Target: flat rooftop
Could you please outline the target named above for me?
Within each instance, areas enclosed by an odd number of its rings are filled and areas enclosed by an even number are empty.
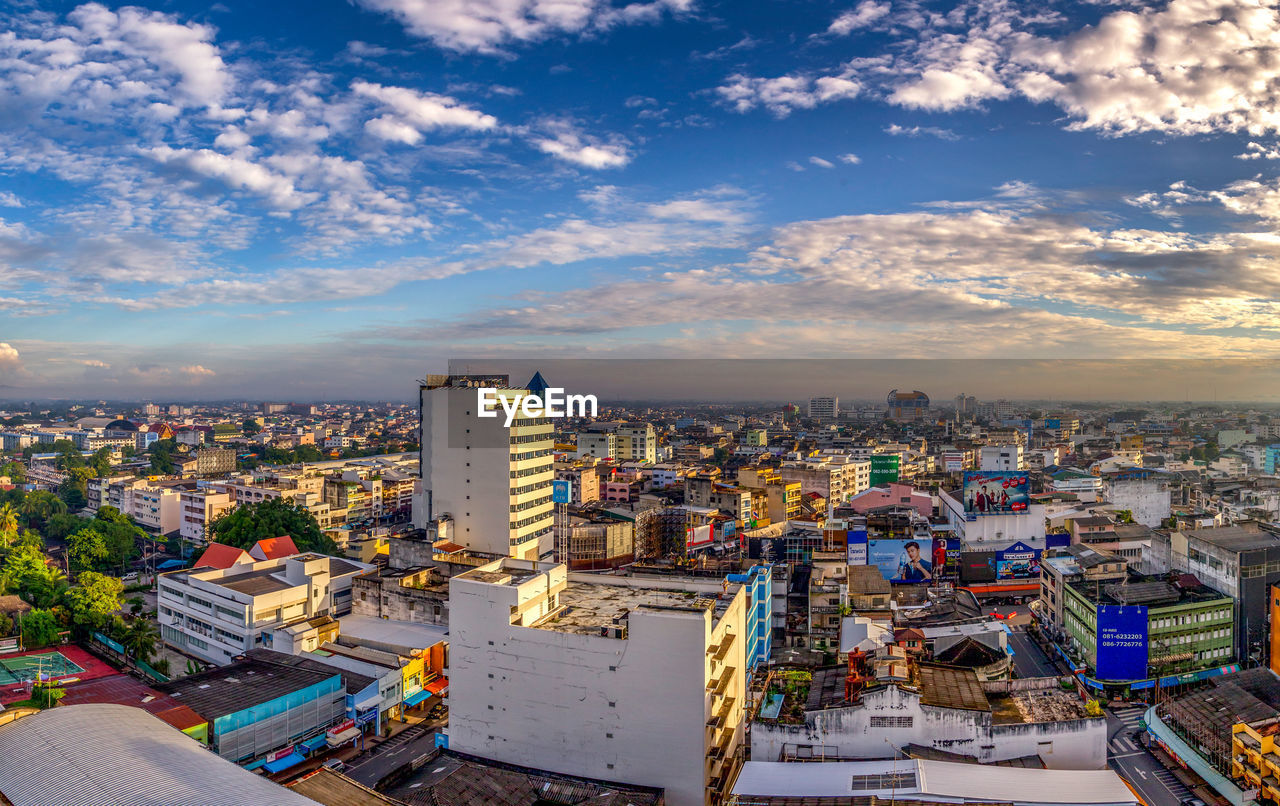
[[[729,583],[724,596],[684,590],[577,582],[571,582],[559,595],[560,608],[533,625],[536,628],[581,634],[600,635],[603,628],[621,626],[630,613],[637,610],[675,610],[696,613],[711,611],[714,624],[726,610],[740,584]]]
[[[1280,545],[1280,537],[1260,529],[1257,525],[1247,524],[1229,526],[1182,530],[1183,534],[1221,548],[1232,551],[1242,551],[1262,549]]]
[[[276,568],[265,568],[227,576],[220,579],[209,581],[226,588],[251,596],[255,596],[287,590],[296,586],[275,576],[280,569]]]
[[[208,720],[213,720],[278,698],[340,674],[339,669],[327,668],[323,671],[294,666],[292,656],[267,650],[253,650],[253,657],[153,686],[157,691],[170,696]]]
[[[1201,584],[1190,586],[1168,581],[1161,577],[1147,577],[1134,575],[1123,581],[1099,584],[1087,581],[1068,583],[1071,589],[1095,605],[1143,605],[1154,607],[1206,602],[1231,598]]]

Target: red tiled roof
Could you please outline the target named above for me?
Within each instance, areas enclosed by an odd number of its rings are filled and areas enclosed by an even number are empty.
[[[250,553],[255,555],[259,552],[262,556],[258,559],[274,559],[296,555],[299,551],[291,537],[286,535],[278,537],[259,540],[254,547],[259,551]]]
[[[222,570],[229,568],[241,561],[246,552],[242,549],[219,543],[210,543],[204,552],[194,564],[193,568],[207,567]]]

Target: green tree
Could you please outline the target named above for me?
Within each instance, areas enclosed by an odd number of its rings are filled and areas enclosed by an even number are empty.
[[[23,484],[26,480],[26,467],[20,463],[15,461],[11,461],[0,466],[0,476],[7,476],[13,484]]]
[[[19,514],[17,509],[9,503],[0,504],[0,546],[8,546],[17,538],[18,530]]]
[[[59,469],[66,470],[83,467],[86,463],[80,449],[70,440],[63,439],[54,441],[51,446],[51,452],[59,454],[57,462]]]
[[[261,432],[261,427],[253,418],[246,418],[242,424],[242,431],[246,437],[252,437]]]
[[[25,600],[31,602],[31,592],[35,587],[52,574],[45,557],[40,550],[30,546],[23,546],[12,549],[6,557],[3,566],[0,566],[0,581],[5,591],[19,595]]]
[[[113,615],[121,606],[121,597],[123,590],[123,584],[120,579],[90,571],[79,575],[76,586],[67,591],[64,598],[71,613],[72,622],[78,626],[88,629],[97,629],[110,622]]]
[[[87,480],[83,477],[84,472],[93,473],[86,468],[78,468],[69,472],[68,476],[58,486],[58,496],[70,511],[77,511],[83,509],[88,504],[87,493]]]
[[[29,528],[36,528],[54,515],[67,512],[66,505],[54,494],[47,491],[40,490],[26,494],[21,507],[22,514],[27,518]]]
[[[20,618],[20,626],[23,644],[26,649],[36,649],[48,646],[56,642],[61,628],[54,613],[50,610],[44,609],[35,609]]]
[[[33,577],[28,583],[25,590],[25,598],[34,608],[52,608],[60,603],[69,586],[68,580],[62,570],[55,567],[46,567],[46,573],[40,576]]]
[[[51,516],[44,525],[42,532],[47,541],[62,541],[66,539],[73,533],[88,523],[84,518],[68,513],[62,513]]]
[[[210,526],[211,540],[246,549],[261,539],[289,535],[302,553],[312,551],[325,554],[335,554],[338,550],[336,544],[322,532],[314,516],[303,506],[285,498],[281,497],[238,506],[213,522]]]
[[[92,526],[87,526],[71,534],[67,539],[67,554],[71,569],[75,573],[92,570],[103,566],[108,557],[109,551],[105,537],[102,532]]]
[[[0,638],[7,637],[13,633],[14,629],[14,622],[6,613],[0,613]]]
[[[143,618],[134,618],[128,624],[124,632],[122,643],[129,655],[144,662],[148,662],[155,653],[160,636],[157,625],[149,619]]]
[[[176,472],[176,465],[173,459],[173,455],[176,451],[177,445],[176,441],[172,439],[155,441],[150,449],[150,464],[153,472],[166,475]]]
[[[96,477],[104,477],[110,474],[111,464],[112,449],[107,446],[96,451],[88,461],[88,464],[92,469]]]

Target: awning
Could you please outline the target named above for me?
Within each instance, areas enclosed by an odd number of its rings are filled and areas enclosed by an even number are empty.
[[[270,773],[277,773],[293,766],[304,760],[304,756],[295,749],[293,752],[286,756],[264,764],[264,768]]]
[[[339,733],[327,737],[327,744],[331,747],[337,747],[360,736],[360,730],[356,727],[352,727]]]
[[[426,685],[426,690],[434,695],[442,696],[447,692],[449,684],[447,678],[440,677]]]
[[[431,696],[431,691],[424,689],[404,699],[403,703],[405,707],[411,707],[415,706]]]
[[[355,703],[355,708],[358,712],[374,708],[380,704],[381,700],[381,694],[375,693]]]
[[[321,734],[301,743],[301,746],[309,751],[314,751],[323,748],[327,746],[327,737],[325,734]]]

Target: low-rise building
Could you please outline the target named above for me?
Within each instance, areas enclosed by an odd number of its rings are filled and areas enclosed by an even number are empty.
[[[209,525],[233,507],[232,497],[229,493],[216,491],[209,489],[182,490],[179,495],[180,520],[179,529],[183,540],[199,543],[207,542]]]

